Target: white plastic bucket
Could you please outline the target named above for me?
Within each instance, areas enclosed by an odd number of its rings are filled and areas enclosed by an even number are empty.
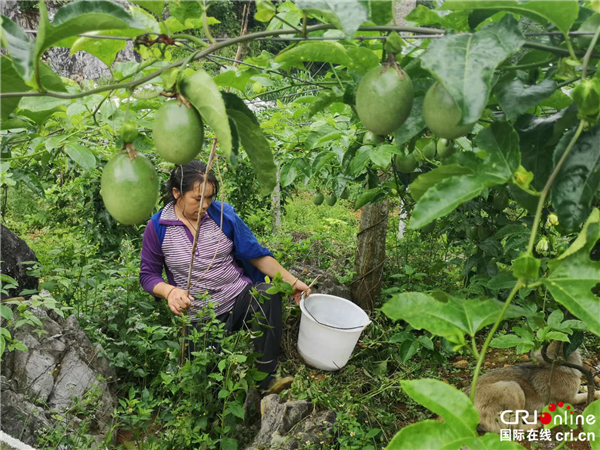
[[[336,296],[323,294],[313,294],[306,298],[302,297],[300,304],[302,313],[298,341],[298,349],[301,356],[308,365],[322,370],[331,371],[339,370],[346,365],[359,338],[365,327],[371,323],[367,314],[360,307],[348,300]]]

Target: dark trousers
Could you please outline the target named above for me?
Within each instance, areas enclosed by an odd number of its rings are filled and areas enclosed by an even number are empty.
[[[280,294],[271,295],[265,292],[271,285],[267,283],[259,283],[254,285],[248,285],[238,296],[231,311],[221,314],[217,318],[226,324],[225,328],[228,333],[239,330],[246,326],[256,333],[261,332],[259,336],[254,337],[253,341],[256,352],[261,354],[257,361],[257,367],[259,371],[270,374],[275,372],[277,365],[277,359],[279,355],[282,333],[282,299]],[[193,360],[194,344],[190,341],[187,346],[187,358]],[[213,345],[216,352],[220,351],[220,345]],[[255,296],[252,292],[254,288],[260,295]],[[197,328],[199,323],[191,324]]]

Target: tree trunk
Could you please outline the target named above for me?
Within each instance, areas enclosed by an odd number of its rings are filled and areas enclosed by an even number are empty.
[[[281,218],[281,193],[280,176],[281,166],[277,164],[276,181],[276,185],[273,191],[271,198],[272,222],[272,232],[275,233],[281,228],[282,221]]]
[[[389,212],[389,202],[385,200],[379,203],[366,205],[363,209],[357,243],[355,266],[357,276],[352,285],[352,300],[366,311],[373,311],[376,305],[376,301],[381,291],[381,283],[386,254],[386,235]]]

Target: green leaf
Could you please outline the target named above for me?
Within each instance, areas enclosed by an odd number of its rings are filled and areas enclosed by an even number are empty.
[[[16,71],[19,75],[29,86],[33,87],[37,86],[34,80],[34,54],[35,44],[29,38],[22,28],[7,17],[0,15],[1,31],[1,38],[2,46],[6,48],[11,56],[12,63]]]
[[[231,438],[222,438],[220,442],[220,446],[221,450],[238,450],[238,445],[236,440]]]
[[[423,110],[424,96],[414,98],[412,108],[409,116],[402,126],[394,132],[394,143],[399,146],[409,141],[420,133],[426,126],[426,124],[423,115]]]
[[[564,319],[564,315],[562,311],[559,309],[557,309],[551,313],[547,320],[548,326],[552,327],[553,328],[557,328],[561,323]]]
[[[550,331],[545,335],[546,340],[551,341],[556,340],[564,342],[570,342],[569,337],[565,334],[561,332],[554,331]]]
[[[260,123],[254,114],[249,108],[243,100],[236,95],[232,93],[222,92],[221,94],[223,98],[225,106],[227,110],[236,110],[246,115],[255,125],[260,126]]]
[[[45,193],[44,188],[39,179],[34,172],[25,171],[18,169],[12,170],[13,180],[23,182],[27,186],[37,195],[41,197],[45,197]]]
[[[197,0],[170,0],[168,4],[170,14],[181,23],[185,23],[186,19],[198,19],[202,17],[203,13],[203,7],[201,2]]]
[[[336,153],[332,151],[326,151],[318,154],[315,158],[313,162],[312,174],[314,175],[318,174],[327,163],[337,157]]]
[[[362,1],[361,3],[367,7],[368,11],[368,15],[371,21],[377,25],[387,25],[392,21],[394,17],[393,2],[389,0],[385,1],[379,0],[371,0],[369,1]]]
[[[204,122],[212,128],[218,140],[219,146],[226,157],[230,157],[232,146],[232,141],[228,118],[223,98],[217,86],[211,76],[203,70],[198,70],[193,74],[185,78],[182,83],[182,90],[183,94],[198,111],[201,115]],[[244,146],[244,140],[242,137],[242,142]],[[240,125],[238,122],[238,132]]]
[[[538,258],[536,258],[531,254],[522,253],[518,258],[513,261],[513,273],[516,278],[521,278],[527,281],[535,282],[539,277],[539,273],[541,262]]]
[[[332,91],[327,91],[323,93],[320,93],[314,101],[310,105],[308,113],[308,117],[312,117],[317,113],[323,110],[333,103],[342,101],[342,96],[337,94]]]
[[[15,92],[21,92],[28,91],[31,89],[22,79],[17,72],[8,56],[4,55],[0,57],[0,69],[1,73],[0,80],[0,90],[2,93]],[[17,107],[22,97],[1,97],[0,112],[0,118],[4,121]]]
[[[565,121],[566,111],[562,111],[550,117],[546,118],[541,118],[531,115],[525,115],[519,118],[515,126],[519,135],[523,167],[534,174],[532,185],[537,191],[541,191],[545,185],[554,167],[552,159],[548,156],[553,152],[563,133],[565,127],[560,124]]]
[[[519,138],[514,129],[507,122],[496,122],[489,127],[480,132],[477,137],[477,144],[485,153],[485,158],[471,164],[477,173],[445,178],[433,186],[429,187],[417,203],[409,224],[409,228],[418,229],[428,224],[437,218],[442,217],[454,210],[461,204],[481,194],[485,188],[505,183],[520,166]],[[467,152],[461,156],[466,162]]]
[[[229,403],[229,404],[225,412],[225,415],[231,414],[241,419],[244,419],[244,410],[243,406],[236,403]]]
[[[357,0],[347,0],[342,2],[335,0],[298,0],[295,2],[297,7],[316,17],[322,16],[326,20],[333,24],[339,29],[345,32],[348,37],[351,37],[358,29],[362,23],[368,20],[368,12],[366,7]]]
[[[419,380],[407,380],[401,381],[401,385],[405,393],[417,402],[438,415],[444,419],[444,424],[448,425],[454,435],[463,438],[477,436],[476,428],[479,422],[479,416],[473,404],[467,396],[455,388],[441,381],[432,379],[421,379]]]
[[[479,9],[509,11],[513,13],[527,16],[543,24],[550,22],[556,25],[560,31],[566,34],[579,15],[579,7],[577,2],[569,1],[556,2],[551,0],[524,1],[520,0],[506,1],[497,1],[491,2],[484,0],[475,1],[471,0],[447,0],[443,5],[441,9],[452,10],[472,10]]]
[[[87,148],[81,145],[72,143],[66,145],[64,149],[68,156],[72,159],[78,164],[87,170],[95,169],[96,163],[96,159],[93,153]]]
[[[276,14],[276,9],[270,0],[257,0],[256,3],[257,12],[254,17],[257,20],[261,22],[269,22]]]
[[[384,191],[379,187],[375,187],[377,188],[370,189],[366,191],[359,195],[356,201],[354,206],[355,210],[357,210],[369,203],[374,201],[377,197],[384,195]]]
[[[511,79],[501,83],[496,86],[496,95],[505,114],[508,119],[512,120],[532,107],[537,105],[543,100],[551,96],[556,89],[556,83],[552,80],[548,79],[543,81],[537,85],[529,85],[519,79]]]
[[[430,171],[420,175],[410,184],[409,188],[412,196],[415,201],[420,200],[423,195],[427,192],[427,190],[441,181],[454,176],[472,174],[472,170],[468,168],[455,164],[446,165],[440,166]]]
[[[362,74],[366,74],[370,70],[375,67],[379,66],[379,57],[371,50],[367,48],[363,47],[356,47],[347,49],[347,54],[351,59],[353,63],[349,66]]]
[[[511,441],[501,441],[500,435],[496,433],[488,433],[483,436],[476,438],[462,441],[455,446],[448,446],[441,450],[448,450],[461,448],[467,448],[471,450],[522,450],[526,449],[517,442]]]
[[[403,154],[401,149],[393,145],[383,143],[377,146],[370,154],[371,161],[376,165],[384,169],[388,167],[391,163],[392,156],[396,154],[400,155]]]
[[[422,26],[429,25],[437,25],[442,23],[440,17],[437,12],[423,5],[417,5],[405,18],[406,21],[413,22],[417,24]]]
[[[193,18],[188,18],[183,22],[181,22],[174,17],[167,18],[167,20],[160,22],[160,28],[163,33],[175,33],[186,30],[190,29],[194,29],[203,28],[203,22],[201,17]],[[221,23],[220,21],[213,17],[207,17],[207,22],[209,26]]]
[[[585,419],[583,425],[583,430],[587,433],[594,433],[595,439],[590,441],[591,450],[600,450],[600,439],[597,437],[600,436],[600,399],[593,402],[586,407],[582,414]],[[594,419],[592,424],[588,423],[588,416],[594,417]]]
[[[452,448],[461,448],[453,445],[462,438],[457,438],[447,424],[431,420],[426,420],[405,427],[398,432],[386,448],[386,450],[440,450],[452,443]]]
[[[511,334],[500,336],[494,338],[490,343],[491,346],[495,348],[511,348],[523,343],[523,339],[521,337]]]
[[[239,91],[244,92],[247,85],[250,81],[252,77],[258,73],[255,69],[242,70],[235,68],[231,67],[227,70],[222,72],[218,75],[213,78],[216,84],[222,87],[232,87],[239,90]]]
[[[71,101],[50,97],[24,97],[19,104],[18,114],[29,118],[39,124],[41,124],[49,117],[56,112],[64,110],[66,105],[71,103]]]
[[[14,315],[13,312],[8,306],[4,305],[0,305],[0,316],[4,319],[8,320],[12,319]]]
[[[274,163],[269,143],[264,136],[259,125],[255,124],[245,113],[230,108],[227,112],[236,123],[241,143],[249,157],[259,181],[261,195],[267,195],[271,193],[276,184],[276,167]]]
[[[497,290],[512,289],[517,281],[515,277],[510,273],[500,273],[492,278],[487,284],[487,287],[492,290],[499,291]]]
[[[487,103],[489,97],[493,75],[495,68],[509,56],[518,51],[525,40],[516,20],[510,16],[506,16],[502,21],[477,32],[473,34],[466,33],[451,35],[447,35],[440,39],[435,40],[421,58],[421,65],[432,73],[441,83],[455,101],[462,114],[460,125],[471,123],[479,119]]]
[[[137,28],[144,28],[132,18],[122,6],[107,0],[91,0],[66,4],[59,9],[54,16],[52,23],[49,22],[47,10],[45,2],[39,2],[40,19],[34,57],[38,58],[49,48],[68,38],[92,31]]]
[[[382,308],[383,312],[393,320],[404,320],[417,329],[425,329],[433,334],[444,337],[454,343],[464,343],[464,335],[474,336],[480,329],[494,322],[499,312],[503,306],[502,302],[490,299],[482,300],[466,300],[454,297],[450,297],[446,303],[442,302],[427,294],[412,292],[394,295]],[[523,308],[510,306],[506,316],[515,317],[525,316],[528,314]]]
[[[556,210],[561,226],[568,232],[575,232],[590,213],[594,196],[600,187],[600,137],[600,125],[599,125],[581,134],[570,154],[561,169],[552,186],[551,195],[551,200]],[[554,155],[554,162],[556,165],[574,134],[572,130],[564,136],[557,146]]]
[[[80,51],[86,52],[100,59],[106,66],[110,68],[118,53],[122,50],[126,48],[126,41],[122,40],[115,40],[97,39],[85,37],[80,37],[72,44],[70,54],[72,55]],[[86,33],[89,35],[95,34],[110,35],[110,32],[105,31],[103,32],[92,32]]]
[[[600,298],[591,291],[600,281],[600,262],[590,260],[590,253],[595,244],[600,238],[600,211],[595,207],[578,237],[571,245],[567,251],[557,258],[549,262],[550,272],[544,283],[556,301],[562,304],[574,315],[586,323],[590,330],[600,337]]]
[[[165,4],[165,0],[131,0],[131,2],[140,6],[151,12],[155,15],[160,19],[162,19],[163,12]]]
[[[347,66],[354,64],[347,54],[345,48],[340,43],[331,41],[313,41],[311,42],[303,42],[296,46],[281,53],[275,58],[275,62],[280,63],[324,62],[335,64],[339,64]]]

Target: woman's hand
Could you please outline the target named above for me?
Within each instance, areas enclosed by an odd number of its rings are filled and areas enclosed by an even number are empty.
[[[295,289],[294,296],[297,306],[301,305],[300,304],[302,294],[305,290],[305,297],[308,297],[310,295],[311,291],[305,283],[299,280],[298,280],[294,283],[293,288]]]
[[[190,307],[193,300],[193,297],[187,294],[186,290],[176,287],[170,291],[167,297],[168,306],[176,315],[181,316],[181,312],[185,310]]]

